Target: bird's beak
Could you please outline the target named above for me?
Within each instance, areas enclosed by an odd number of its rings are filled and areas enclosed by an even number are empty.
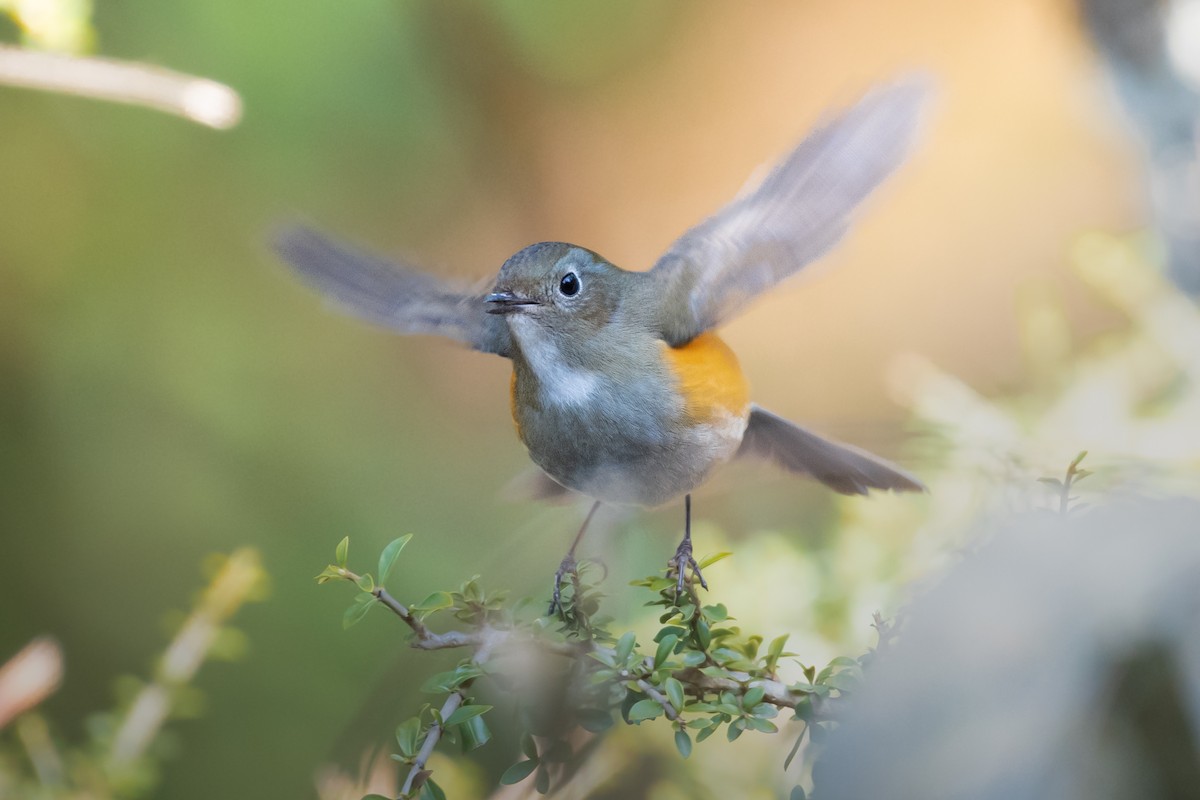
[[[489,305],[487,312],[493,314],[507,314],[520,311],[524,306],[539,305],[538,301],[517,295],[511,291],[505,290],[491,293],[486,296],[485,300]]]

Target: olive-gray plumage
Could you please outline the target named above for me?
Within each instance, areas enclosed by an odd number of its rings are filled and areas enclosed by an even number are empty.
[[[854,210],[905,158],[914,136],[925,87],[916,81],[879,88],[813,132],[758,185],[679,238],[648,272],[626,272],[585,247],[546,241],[521,250],[505,261],[488,294],[345,248],[304,227],[287,230],[277,239],[277,249],[306,282],[358,316],[401,332],[441,335],[513,360],[513,410],[519,433],[533,460],[556,484],[608,502],[654,505],[691,491],[717,466],[739,454],[764,457],[793,472],[808,474],[840,493],[862,493],[868,489],[919,490],[920,482],[895,466],[856,449],[833,443],[746,402],[728,400],[736,391],[715,387],[725,404],[699,403],[694,362],[701,355],[719,372],[743,380],[732,354],[708,331],[732,318],[757,296],[827,251],[847,230]]]

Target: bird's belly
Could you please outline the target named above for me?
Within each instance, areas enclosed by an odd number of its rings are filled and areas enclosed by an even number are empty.
[[[709,334],[682,348],[667,348],[660,361],[663,371],[645,380],[618,384],[600,378],[586,394],[558,403],[521,390],[514,375],[514,421],[533,461],[560,484],[602,501],[619,504],[656,505],[693,490],[708,477],[713,468],[733,457],[741,443],[749,417],[748,390],[732,355],[720,340]]]
[[[705,480],[713,468],[733,457],[740,443],[748,420],[731,414],[711,421],[683,425],[673,424],[666,429],[652,432],[641,426],[631,431],[625,431],[616,426],[590,424],[581,420],[562,428],[573,432],[560,436],[545,436],[537,423],[520,425],[520,430],[532,460],[557,482],[586,495],[609,503],[654,506],[691,491]]]

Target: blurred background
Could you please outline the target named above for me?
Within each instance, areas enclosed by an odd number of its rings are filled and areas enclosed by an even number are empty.
[[[818,266],[764,300],[725,331],[763,405],[826,433],[897,459],[932,484],[931,498],[882,498],[847,504],[783,476],[733,469],[697,497],[697,551],[735,550],[709,579],[745,623],[790,632],[809,662],[869,645],[871,611],[895,607],[906,581],[931,569],[996,480],[1011,480],[1030,504],[1040,502],[1034,478],[1059,474],[1082,448],[1120,480],[1154,457],[1185,491],[1200,448],[1189,381],[1196,364],[1194,307],[1160,278],[1171,261],[1156,226],[1151,146],[1119,96],[1089,32],[1097,19],[1066,0],[711,2],[623,0],[597,4],[358,2],[96,2],[76,48],[216,79],[240,92],[245,117],[223,132],[149,110],[0,86],[0,523],[5,565],[0,583],[0,659],[42,633],[61,641],[65,682],[43,709],[63,736],[80,737],[88,712],[112,705],[114,676],[146,672],[169,637],[168,609],[188,607],[208,553],[254,546],[271,578],[271,596],[238,616],[249,646],[239,663],[207,666],[198,679],[204,714],[172,727],[179,755],[165,763],[157,797],[308,796],[322,763],[353,762],[364,744],[391,736],[391,710],[421,703],[410,676],[431,673],[437,657],[405,650],[397,624],[380,613],[346,634],[339,625],[345,598],[312,582],[344,534],[367,563],[394,536],[416,534],[391,585],[412,601],[476,573],[517,593],[542,596],[583,511],[504,501],[501,489],[528,464],[508,415],[508,364],[434,340],[396,337],[329,312],[272,258],[265,243],[272,225],[298,216],[380,254],[404,255],[448,276],[487,277],[514,251],[537,240],[575,241],[628,268],[645,268],[687,227],[731,198],[755,169],[789,149],[826,109],[847,104],[873,84],[917,68],[935,76],[939,96],[914,157],[872,198],[848,240]],[[679,508],[609,516],[592,549],[605,555],[614,611],[638,618],[625,581],[658,569],[677,540]],[[0,4],[0,41],[29,43],[11,0]],[[511,754],[485,755],[474,782],[486,786]],[[1129,420],[1154,414],[1155,445]]]

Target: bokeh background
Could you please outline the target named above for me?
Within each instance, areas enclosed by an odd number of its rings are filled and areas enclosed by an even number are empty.
[[[932,475],[944,468],[945,434],[913,422],[913,386],[927,385],[932,364],[982,396],[1030,397],[1052,383],[1072,351],[1128,332],[1130,315],[1092,290],[1072,266],[1098,247],[1137,266],[1155,251],[1120,238],[1150,224],[1142,152],[1073,3],[1051,0],[718,2],[623,0],[601,4],[221,1],[132,4],[97,0],[92,15],[96,52],[207,76],[235,87],[246,105],[242,124],[221,133],[152,111],[0,86],[0,657],[45,632],[63,643],[67,677],[44,709],[65,737],[79,736],[88,711],[112,705],[114,676],[145,672],[167,639],[167,610],[188,606],[207,554],[249,544],[260,550],[272,584],[270,597],[238,616],[249,646],[240,663],[207,665],[199,678],[204,714],[173,726],[178,755],[165,763],[158,797],[308,796],[322,763],[354,761],[359,747],[390,735],[389,710],[420,703],[413,676],[433,672],[432,656],[406,652],[396,624],[379,613],[346,634],[339,624],[345,598],[312,582],[344,534],[364,561],[395,535],[416,533],[392,585],[410,601],[476,573],[519,594],[542,595],[582,511],[504,501],[502,488],[528,464],[508,416],[507,363],[428,339],[395,337],[329,312],[276,262],[265,243],[272,226],[297,216],[382,254],[404,255],[446,275],[484,278],[520,247],[542,239],[576,241],[629,268],[646,268],[681,231],[729,199],[757,167],[784,152],[830,107],[846,104],[871,85],[915,69],[931,73],[939,87],[926,132],[910,162],[872,198],[850,238],[818,267],[770,296],[725,331],[764,406]],[[869,613],[899,597],[904,581],[933,564],[944,538],[919,533],[975,501],[953,483],[940,519],[922,497],[839,505],[813,488],[764,472],[734,470],[697,498],[699,549],[737,551],[715,586],[759,618],[827,655],[870,643]],[[676,542],[679,508],[608,517],[594,547],[606,557],[615,610],[636,614],[624,580],[656,570]],[[1011,463],[1023,478],[1058,473],[1089,440],[1057,425],[1058,437]],[[505,766],[505,753],[484,757],[480,781]],[[938,405],[944,426],[974,407]],[[14,43],[21,32],[0,15],[0,37]]]

